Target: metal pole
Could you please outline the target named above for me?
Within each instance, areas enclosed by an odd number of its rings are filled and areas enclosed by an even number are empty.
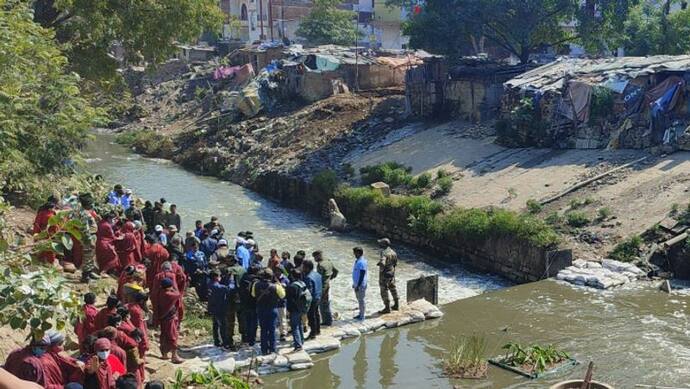
[[[358,5],[355,21],[355,33],[354,37],[355,49],[355,91],[359,91],[359,78],[358,55],[358,22],[360,14],[359,6]]]
[[[259,10],[260,30],[260,40],[264,40],[265,38],[264,32],[263,13],[263,4],[262,0],[259,0]]]
[[[272,42],[274,40],[273,27],[272,8],[272,0],[268,0],[268,16],[269,22],[270,36]]]

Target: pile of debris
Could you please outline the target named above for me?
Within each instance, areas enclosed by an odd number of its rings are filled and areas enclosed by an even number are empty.
[[[502,105],[502,118],[508,122],[507,126],[512,132],[513,140],[520,145],[532,145],[582,149],[603,148],[640,148],[659,147],[664,151],[670,151],[682,145],[687,145],[685,131],[690,115],[685,100],[688,94],[688,86],[686,80],[690,79],[690,55],[674,56],[626,57],[599,59],[561,59],[518,76],[506,82]],[[519,126],[519,115],[530,115],[527,126]]]
[[[579,259],[572,262],[574,264],[562,270],[557,274],[557,279],[577,285],[588,286],[600,289],[607,289],[618,286],[646,277],[646,273],[635,265],[609,259],[605,259],[600,262]]]

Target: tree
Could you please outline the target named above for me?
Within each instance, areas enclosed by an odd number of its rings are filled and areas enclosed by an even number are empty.
[[[204,30],[219,31],[224,17],[217,0],[37,0],[34,2],[35,20],[44,27],[55,29],[59,42],[65,44],[70,61],[80,74],[88,76],[101,77],[114,74],[116,63],[108,54],[114,42],[123,46],[127,61],[137,63],[143,60],[153,63],[158,63],[170,57],[176,50],[175,44],[179,42],[186,43],[197,39]]]
[[[78,75],[66,72],[67,60],[55,44],[53,32],[34,23],[31,10],[25,1],[0,0],[0,80],[0,192],[5,193],[13,191],[30,191],[32,183],[37,186],[36,178],[48,174],[70,171],[70,156],[83,145],[88,136],[88,130],[97,123],[100,114],[80,94]]]
[[[351,11],[336,8],[340,4],[340,0],[315,0],[314,5],[310,13],[301,22],[297,31],[297,35],[306,39],[310,44],[317,45],[329,44],[346,45],[351,45],[355,44],[359,34],[354,21],[356,14]]]
[[[5,224],[4,217],[9,207],[0,196],[0,325],[8,325],[15,330],[30,330],[29,334],[39,338],[49,329],[63,330],[66,325],[77,318],[80,305],[79,295],[69,285],[68,281],[58,273],[55,269],[36,264],[32,260],[32,254],[49,249],[62,254],[65,249],[71,249],[72,242],[67,233],[76,238],[81,240],[81,224],[76,220],[70,220],[66,212],[58,213],[49,220],[50,231],[43,232],[35,237],[35,243],[17,247],[10,247],[13,237]]]
[[[472,38],[485,37],[488,41],[514,55],[523,63],[528,62],[530,54],[546,46],[557,46],[576,39],[562,27],[566,23],[572,21],[578,0],[429,0],[420,14],[413,17],[405,30],[410,34],[411,44],[415,47],[426,48],[417,44],[433,41],[432,48],[442,55],[458,56],[472,42]],[[428,9],[432,15],[426,15]]]
[[[690,53],[690,41],[686,38],[690,32],[690,9],[682,9],[670,13],[671,2],[666,0],[662,3],[655,3],[645,2],[633,8],[624,24],[622,37],[619,44],[625,48],[628,55],[636,55],[640,56],[664,54],[671,55],[685,54]]]
[[[477,49],[482,36],[490,43],[519,58],[522,63],[529,61],[529,55],[546,47],[558,48],[567,43],[579,43],[592,50],[602,51],[622,39],[621,32],[629,12],[640,0],[587,0],[582,3],[578,0],[429,0],[423,8],[422,12],[412,17],[405,27],[405,33],[410,35],[410,42],[413,47],[424,48],[436,53],[457,57]],[[396,3],[404,0],[388,0]]]
[[[640,0],[586,0],[576,13],[577,25],[577,30],[579,37],[578,42],[587,49],[592,52],[608,52],[612,49],[621,46],[622,40],[625,39],[625,23],[630,18],[636,7],[640,4]]]

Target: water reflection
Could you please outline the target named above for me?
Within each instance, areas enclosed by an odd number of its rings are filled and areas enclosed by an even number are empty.
[[[382,388],[391,387],[398,372],[397,364],[395,360],[397,355],[398,338],[400,337],[400,333],[387,333],[383,336],[383,340],[379,349],[379,372],[380,378],[379,382]]]
[[[366,355],[367,347],[366,349],[367,339],[366,337],[360,340],[358,349],[354,357],[352,371],[356,384],[356,388],[361,389],[366,388],[366,384],[367,368],[368,363]]]

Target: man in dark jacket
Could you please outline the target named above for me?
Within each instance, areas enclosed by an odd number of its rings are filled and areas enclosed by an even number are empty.
[[[328,259],[324,258],[321,251],[316,251],[311,254],[317,264],[317,271],[321,276],[323,285],[319,308],[322,319],[322,325],[327,326],[331,326],[333,321],[330,304],[330,298],[329,294],[330,290],[330,281],[336,278],[339,272],[332,262]]]
[[[240,278],[240,309],[242,314],[245,327],[245,333],[242,334],[242,342],[254,346],[256,339],[257,322],[256,303],[256,299],[251,293],[254,283],[258,281],[257,275],[260,269],[256,267],[250,267],[248,271]]]
[[[282,285],[278,282],[274,280],[273,273],[270,268],[265,268],[260,271],[259,276],[259,281],[254,283],[251,292],[252,296],[256,299],[257,313],[259,323],[261,331],[261,348],[262,356],[277,352],[276,341],[276,326],[278,318],[278,312],[277,308],[280,300],[285,298],[285,291]]]
[[[221,282],[229,287],[230,292],[229,296],[227,316],[228,334],[228,339],[233,350],[234,348],[234,343],[235,323],[238,323],[239,331],[244,340],[245,328],[244,318],[242,314],[240,299],[240,287],[242,278],[245,273],[244,269],[237,261],[234,256],[230,255],[227,259],[228,263],[220,265],[221,271]]]
[[[213,323],[213,338],[215,347],[231,347],[232,343],[228,338],[227,321],[227,314],[230,290],[227,285],[223,285],[220,281],[220,275],[216,272],[211,272],[210,277],[208,303],[208,313],[211,315]]]
[[[305,260],[302,265],[304,274],[306,274],[305,278],[305,282],[312,296],[312,301],[309,310],[307,314],[310,331],[307,340],[315,339],[317,335],[320,335],[320,323],[321,325],[319,308],[322,290],[322,277],[314,268],[314,263],[310,260]]]
[[[297,269],[291,269],[290,282],[286,290],[286,306],[288,313],[290,326],[292,332],[294,352],[302,349],[304,340],[304,333],[302,323],[302,316],[308,312],[301,304],[300,298],[308,288],[307,287],[303,280],[302,272]]]

